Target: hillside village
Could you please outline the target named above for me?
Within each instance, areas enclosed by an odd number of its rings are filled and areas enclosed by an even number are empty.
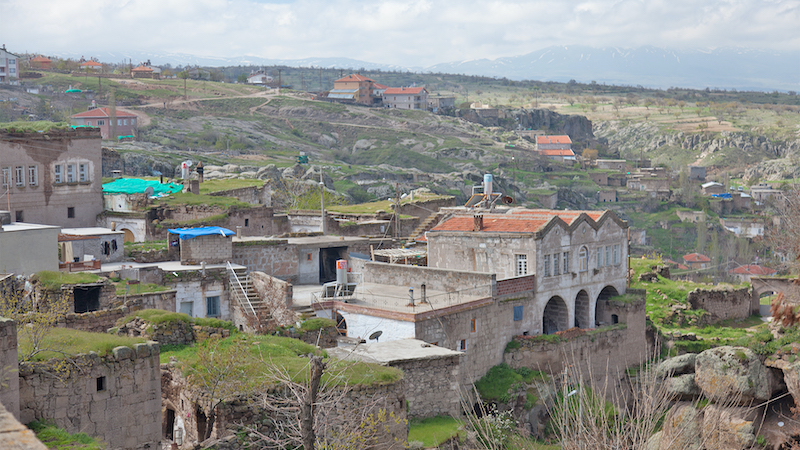
[[[618,87],[541,85],[521,104],[487,104],[488,97],[471,101],[445,76],[434,88],[403,74],[332,73],[329,89],[298,89],[290,68],[241,68],[232,81],[206,68],[188,67],[178,73],[146,63],[126,69],[92,60],[67,61],[1,51],[0,63],[20,67],[14,84],[0,84],[6,122],[0,125],[0,166],[4,201],[0,202],[0,281],[3,384],[0,395],[9,422],[52,425],[72,433],[85,433],[112,448],[297,448],[313,442],[345,448],[494,448],[485,437],[493,416],[513,430],[502,434],[502,448],[564,448],[586,439],[592,412],[612,410],[613,421],[634,426],[642,397],[659,397],[650,427],[633,437],[605,433],[599,448],[715,448],[794,448],[800,432],[793,410],[800,401],[797,360],[795,191],[792,161],[800,147],[799,137],[769,127],[770,138],[735,128],[750,112],[719,111],[699,93],[669,93],[694,98],[694,114],[657,96],[640,101],[617,91],[596,117],[597,96],[580,92]],[[794,96],[785,95],[784,128],[799,116]],[[13,439],[29,439],[36,449],[30,430],[17,426]],[[435,440],[426,434],[433,423],[445,424]],[[502,82],[476,80],[501,93]],[[676,129],[660,136],[668,120]]]

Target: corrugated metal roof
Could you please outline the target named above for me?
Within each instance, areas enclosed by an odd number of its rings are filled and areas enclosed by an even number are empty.
[[[327,97],[327,98],[334,99],[353,99],[355,98],[355,94],[335,94],[329,93]]]

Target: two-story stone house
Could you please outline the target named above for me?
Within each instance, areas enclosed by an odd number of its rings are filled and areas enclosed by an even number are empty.
[[[406,109],[413,109],[426,110],[428,101],[428,91],[423,87],[400,87],[398,88],[392,87],[385,90],[382,95],[383,105],[389,108]]]
[[[71,121],[76,125],[90,126],[99,128],[103,139],[116,139],[117,136],[125,136],[134,135],[137,125],[137,116],[132,113],[119,109],[115,111],[112,118],[112,113],[108,107],[98,107],[71,116]],[[112,136],[112,130],[115,126],[116,136]]]

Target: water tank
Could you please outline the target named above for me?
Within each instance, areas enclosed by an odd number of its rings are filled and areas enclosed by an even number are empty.
[[[336,283],[343,286],[347,284],[347,260],[340,259],[336,261]]]
[[[485,174],[483,183],[484,187],[484,192],[487,203],[491,201],[492,195],[492,184],[493,178],[492,174]]]

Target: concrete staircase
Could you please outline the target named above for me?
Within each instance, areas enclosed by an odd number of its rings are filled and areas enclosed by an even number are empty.
[[[445,214],[440,211],[438,211],[430,215],[418,225],[418,227],[409,235],[410,240],[414,240],[425,235],[423,234],[428,231],[438,224]]]
[[[268,305],[260,298],[255,290],[251,279],[246,269],[242,268],[233,269],[229,265],[228,270],[231,294],[243,312],[247,315],[255,315],[263,320],[271,317],[271,313],[268,308]]]

